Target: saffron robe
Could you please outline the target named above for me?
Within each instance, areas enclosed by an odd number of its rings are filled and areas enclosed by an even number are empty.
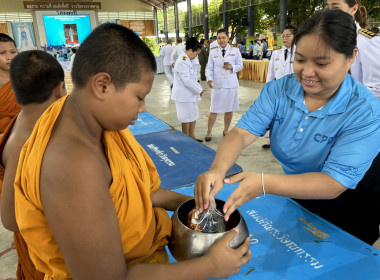
[[[153,207],[149,195],[159,189],[160,181],[158,174],[153,162],[128,129],[121,131],[103,131],[103,141],[106,155],[109,162],[113,180],[109,188],[109,192],[115,206],[120,229],[126,265],[137,263],[157,263],[169,261],[165,248],[171,233],[171,221],[165,209]],[[66,266],[61,252],[44,215],[40,194],[39,182],[40,171],[43,155],[50,138],[55,123],[63,107],[67,97],[63,97],[47,109],[37,122],[29,139],[24,146],[21,152],[15,182],[15,204],[16,218],[20,231],[28,246],[30,255],[37,269],[45,273],[45,279],[63,279],[72,278]]]
[[[3,133],[8,125],[12,120],[16,116],[17,116],[21,109],[19,104],[17,103],[10,81],[7,82],[7,83],[3,85],[0,89],[0,134]]]
[[[37,271],[34,265],[29,256],[27,246],[20,233],[14,233],[14,243],[18,257],[18,262],[16,274],[18,280],[27,280],[31,279],[36,280],[41,280],[44,278],[44,274]],[[0,139],[0,160],[1,161],[3,149],[9,137],[14,124],[16,119],[16,116],[9,124],[4,132],[4,133]],[[1,162],[0,163],[0,194],[1,196],[4,174],[4,167]]]

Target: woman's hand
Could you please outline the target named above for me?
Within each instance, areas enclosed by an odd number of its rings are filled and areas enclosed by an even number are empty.
[[[221,190],[224,184],[223,179],[225,178],[225,174],[221,171],[215,170],[210,169],[210,170],[198,176],[195,186],[194,191],[194,197],[196,204],[196,209],[202,212],[209,207],[209,203],[210,195],[215,197],[217,193]]]
[[[209,259],[205,263],[213,266],[213,271],[215,274],[212,278],[227,278],[236,273],[240,273],[240,267],[248,263],[251,257],[251,251],[249,251],[250,241],[249,236],[240,247],[236,249],[231,248],[230,245],[231,240],[238,234],[238,229],[234,229],[229,232],[222,238],[216,242],[209,250],[205,257]]]
[[[224,182],[228,184],[232,184],[237,182],[241,182],[231,195],[223,207],[223,211],[225,215],[224,219],[227,221],[232,213],[239,207],[250,200],[258,196],[263,193],[261,178],[261,174],[252,172],[243,172],[224,180]]]

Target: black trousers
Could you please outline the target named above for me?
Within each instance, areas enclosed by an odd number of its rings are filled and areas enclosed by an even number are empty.
[[[371,245],[379,238],[380,210],[380,152],[374,160],[370,168],[355,189],[348,189],[337,198],[332,200],[295,200],[301,205],[312,212],[320,216],[365,242]]]

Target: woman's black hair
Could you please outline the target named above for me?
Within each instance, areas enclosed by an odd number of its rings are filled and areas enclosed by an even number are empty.
[[[347,13],[340,10],[326,10],[317,13],[307,20],[301,29],[296,35],[293,42],[294,46],[303,36],[311,34],[317,34],[325,44],[335,50],[336,52],[344,54],[347,58],[352,56],[354,50],[357,44],[357,36],[355,23],[352,17]]]
[[[194,52],[201,49],[202,47],[202,45],[197,41],[195,37],[192,37],[186,41],[186,51],[191,49]]]
[[[289,25],[285,27],[284,30],[290,30],[291,32],[291,34],[296,35],[298,31],[298,28],[296,26],[292,25]]]

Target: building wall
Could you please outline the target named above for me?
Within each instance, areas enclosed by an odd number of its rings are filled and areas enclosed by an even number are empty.
[[[125,1],[117,0],[95,0],[92,2],[101,2],[102,9],[98,12],[120,12],[137,11],[148,12],[154,10],[151,6],[138,0],[129,0]],[[1,0],[0,9],[0,13],[20,13],[31,12],[31,10],[24,9],[23,0]],[[61,1],[54,1],[54,0],[50,2],[63,2]],[[43,2],[43,0],[40,1]],[[84,1],[86,0],[81,0]],[[49,2],[51,1],[46,1]]]

